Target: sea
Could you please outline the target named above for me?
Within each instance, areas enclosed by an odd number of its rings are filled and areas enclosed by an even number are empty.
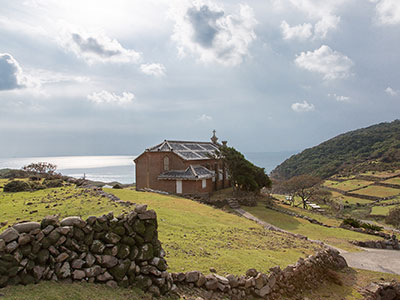
[[[13,169],[21,169],[22,167],[31,163],[44,162],[55,164],[59,173],[76,178],[84,178],[95,181],[99,181],[107,183],[112,182],[118,182],[124,184],[131,184],[135,182],[135,166],[133,160],[138,156],[114,155],[108,155],[106,156],[59,156],[35,157],[0,158],[0,169],[8,168]],[[267,174],[272,171],[275,167],[296,152],[283,151],[285,152],[254,152],[244,153],[247,159],[256,165],[264,168]]]

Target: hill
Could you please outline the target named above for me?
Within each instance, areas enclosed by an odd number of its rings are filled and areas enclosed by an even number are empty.
[[[270,175],[276,179],[288,179],[294,176],[305,174],[309,174],[323,178],[327,178],[342,171],[349,170],[367,171],[368,170],[381,170],[390,169],[400,164],[400,119],[389,123],[381,123],[368,127],[348,132],[337,136],[314,147],[305,150],[298,154],[292,156],[274,169]]]

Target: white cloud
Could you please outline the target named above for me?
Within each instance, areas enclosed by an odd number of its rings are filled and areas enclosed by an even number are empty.
[[[291,105],[291,109],[296,112],[303,112],[314,111],[315,109],[314,105],[304,100],[303,103],[298,103],[300,102],[294,103]]]
[[[315,36],[321,38],[326,38],[327,35],[330,30],[332,30],[336,29],[340,21],[340,17],[339,17],[335,15],[328,15],[326,16],[325,16],[319,21],[315,24]]]
[[[392,89],[391,87],[387,87],[385,90],[386,93],[391,96],[396,96],[400,93],[398,92],[400,91]]]
[[[133,93],[128,92],[124,92],[120,95],[103,90],[99,92],[95,92],[87,96],[88,100],[96,104],[108,104],[125,105],[131,103],[134,99],[135,97]]]
[[[292,27],[284,20],[280,25],[284,39],[288,40],[292,39],[296,39],[305,40],[312,36],[312,25],[309,23],[300,24]]]
[[[353,65],[353,63],[351,59],[339,52],[332,50],[329,46],[323,45],[319,48],[314,51],[301,52],[301,54],[296,56],[295,63],[300,67],[309,71],[314,72],[320,73],[324,75],[324,79],[329,80],[349,77],[351,74],[350,70]]]
[[[139,62],[141,58],[141,54],[132,49],[126,49],[116,40],[109,37],[102,33],[87,33],[80,30],[69,28],[65,29],[70,26],[65,25],[64,32],[63,32],[58,39],[60,44],[67,50],[72,52],[78,57],[83,58],[87,63],[92,64],[98,62],[124,63],[128,63],[132,62],[135,63]]]
[[[211,121],[214,119],[210,116],[205,114],[202,114],[198,119],[198,121],[207,122],[207,121]]]
[[[350,97],[341,95],[337,95],[336,93],[332,94],[328,94],[329,97],[333,97],[336,101],[343,102],[349,101],[350,99]]]
[[[400,1],[398,0],[381,0],[377,2],[376,7],[376,11],[378,20],[380,24],[385,25],[393,25],[400,24]]]
[[[166,69],[165,69],[164,65],[157,63],[153,63],[151,64],[144,64],[140,65],[140,68],[143,73],[147,75],[152,75],[156,77],[161,77],[165,75],[165,73]]]
[[[222,8],[210,3],[206,4],[200,1],[186,5],[176,6],[171,9],[170,16],[175,22],[174,32],[172,39],[176,42],[180,56],[192,54],[198,57],[200,61],[207,63],[216,62],[228,66],[234,66],[242,63],[244,57],[248,55],[250,44],[255,40],[256,36],[254,28],[257,23],[254,14],[253,9],[247,5],[241,5],[238,14],[227,14]]]
[[[28,74],[23,71],[19,64],[14,58],[11,54],[5,53],[0,53],[0,90],[11,90],[25,88],[34,88],[39,86],[38,82]]]

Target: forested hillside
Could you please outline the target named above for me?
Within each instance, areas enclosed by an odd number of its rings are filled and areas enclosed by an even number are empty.
[[[277,167],[272,171],[271,176],[277,179],[287,179],[297,175],[306,174],[314,175],[322,178],[326,178],[342,170],[362,164],[371,168],[377,167],[384,168],[389,168],[400,163],[400,119],[389,123],[382,123],[365,128],[352,131],[342,134],[322,143],[319,145],[305,150],[298,154],[292,156]]]

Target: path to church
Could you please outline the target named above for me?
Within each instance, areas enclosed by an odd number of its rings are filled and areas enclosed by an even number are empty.
[[[349,266],[355,268],[388,273],[396,274],[400,275],[400,251],[396,250],[373,249],[365,248],[360,248],[361,252],[349,252],[330,245],[324,244],[335,249],[339,251],[346,260]],[[253,215],[240,208],[235,210],[238,214],[248,219],[255,221],[269,230],[274,230],[284,232],[291,234],[291,233],[259,219]],[[311,241],[321,243],[320,241],[310,240]]]

